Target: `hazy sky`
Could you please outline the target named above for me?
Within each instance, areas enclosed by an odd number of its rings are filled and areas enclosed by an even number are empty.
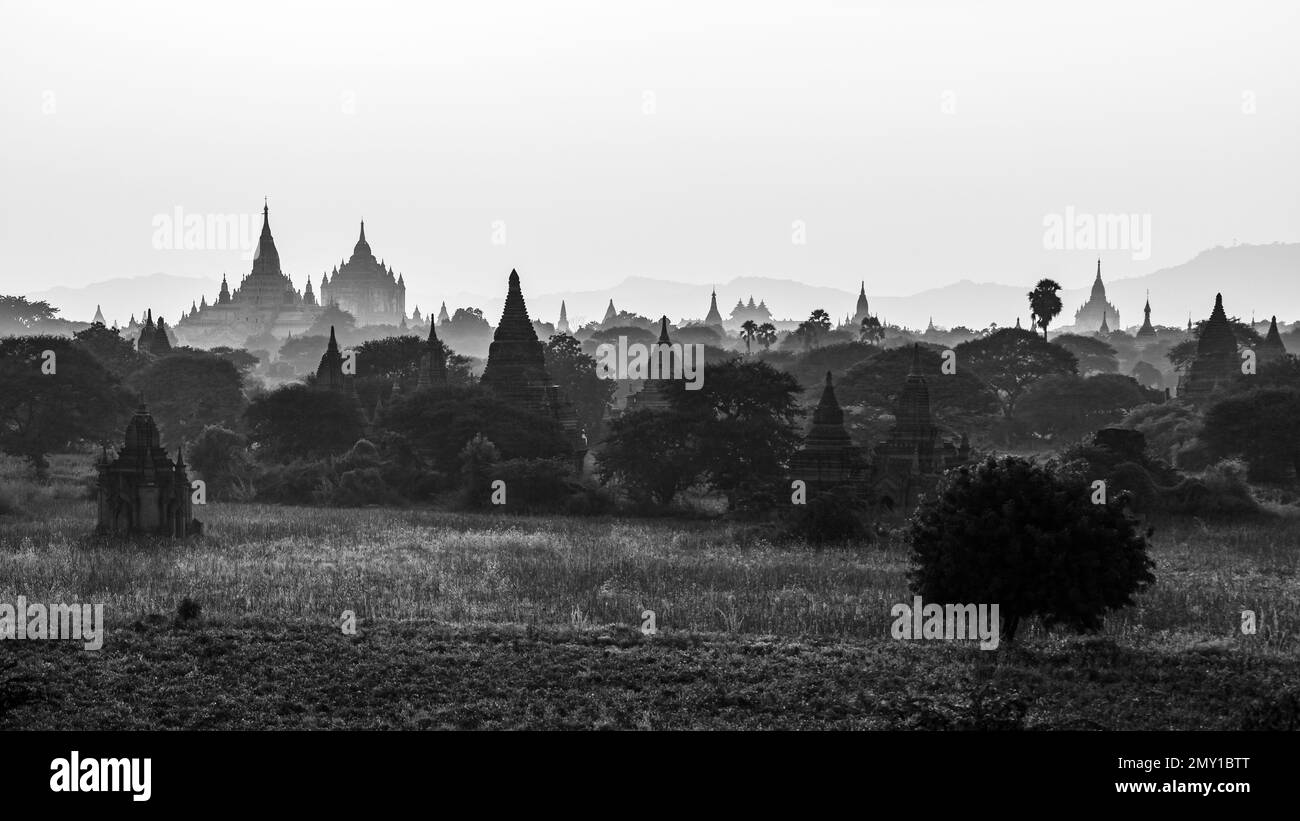
[[[1088,284],[1098,255],[1114,279],[1178,263],[1215,244],[1300,240],[1300,13],[1295,2],[878,3],[838,2],[372,3],[6,3],[0,33],[0,241],[5,249],[0,294],[156,272],[239,278],[251,265],[240,249],[157,249],[157,220],[175,215],[242,215],[256,237],[264,194],[284,268],[299,286],[350,253],[362,216],[374,252],[406,275],[409,306],[504,278],[512,266],[540,291],[593,288],[635,274],[709,283],[755,273],[853,289],[864,277],[875,295],[907,294],[962,278],[1018,284],[1049,274],[1070,288]],[[1045,219],[1077,215],[1138,215],[1139,236],[1120,249],[1057,250],[1045,247]]]

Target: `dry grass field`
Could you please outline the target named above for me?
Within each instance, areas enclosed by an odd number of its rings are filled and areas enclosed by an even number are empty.
[[[749,527],[710,521],[544,518],[460,514],[423,509],[322,509],[212,503],[198,510],[206,535],[186,541],[124,542],[93,537],[93,506],[84,493],[84,461],[57,458],[49,482],[36,484],[7,462],[0,474],[0,601],[104,603],[109,629],[102,651],[86,653],[77,642],[0,641],[0,728],[291,727],[456,728],[1219,728],[1300,726],[1300,519],[1279,515],[1228,524],[1191,519],[1153,523],[1157,584],[1131,609],[1112,615],[1097,636],[1050,635],[1034,624],[1011,645],[989,653],[965,643],[892,641],[890,606],[907,600],[907,547],[896,537],[858,548],[818,550],[765,540]],[[638,628],[643,610],[654,610],[659,634],[644,637]],[[180,620],[176,608],[187,597],[202,606],[198,619]],[[1240,634],[1241,611],[1259,614],[1258,633]],[[354,611],[358,632],[344,636],[339,617]]]

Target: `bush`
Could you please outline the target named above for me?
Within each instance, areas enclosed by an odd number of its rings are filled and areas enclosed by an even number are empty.
[[[574,480],[572,469],[565,459],[512,459],[497,463],[491,467],[491,479],[505,481],[506,503],[503,507],[505,511],[515,513],[542,513],[563,511],[567,499],[582,489]]]
[[[327,504],[342,507],[359,507],[371,504],[389,506],[401,505],[404,501],[384,480],[379,469],[373,467],[344,471],[339,478],[337,486],[333,486],[324,500]]]
[[[854,540],[867,541],[870,537],[867,508],[861,497],[848,487],[839,487],[817,493],[805,505],[794,505],[786,535],[817,545]]]
[[[1013,641],[1020,620],[1037,614],[1048,627],[1058,624],[1080,631],[1099,629],[1105,612],[1132,604],[1134,595],[1155,582],[1146,537],[1124,511],[1125,495],[1111,495],[1105,504],[1092,504],[1090,481],[1084,474],[1061,470],[1057,464],[1038,465],[1020,457],[1003,457],[949,471],[941,480],[936,496],[927,496],[912,518],[908,535],[912,548],[911,590],[933,603],[983,603],[999,605],[1003,637]]]

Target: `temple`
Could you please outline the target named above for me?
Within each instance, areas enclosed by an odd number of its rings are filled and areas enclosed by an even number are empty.
[[[112,461],[105,454],[97,465],[97,533],[105,535],[126,535],[147,534],[174,537],[183,537],[201,532],[201,524],[192,517],[190,481],[179,449],[174,463],[161,447],[158,428],[145,406],[141,404],[127,425],[124,446]]]
[[[322,390],[345,391],[351,392],[353,388],[353,381],[344,370],[344,359],[337,343],[334,326],[331,326],[329,339],[325,353],[321,357],[316,373],[315,387]]]
[[[291,334],[303,335],[321,314],[321,308],[295,289],[290,278],[282,272],[279,255],[269,227],[269,207],[264,205],[263,214],[264,220],[251,270],[232,293],[224,276],[216,301],[208,305],[205,301],[175,325],[175,330],[180,344],[209,348],[217,346],[245,347],[250,337],[272,336],[277,339],[285,339]]]
[[[574,408],[551,382],[545,366],[544,348],[528,315],[517,272],[513,269],[509,277],[508,290],[501,320],[494,334],[481,382],[503,399],[515,405],[555,419],[571,446],[580,473],[587,450],[587,443]]]
[[[1201,330],[1194,359],[1180,379],[1178,386],[1178,396],[1193,402],[1202,400],[1219,389],[1233,382],[1241,373],[1236,338],[1223,306],[1221,294],[1217,294],[1215,304],[1209,319],[1203,326]]]
[[[716,327],[719,331],[723,329],[723,319],[717,305],[716,288],[711,293],[711,301],[709,310],[702,324],[706,326]]]
[[[790,459],[790,479],[804,481],[811,494],[840,486],[849,486],[858,491],[865,491],[868,474],[868,463],[861,449],[854,444],[844,425],[844,415],[834,392],[831,372],[828,370],[821,398],[813,414],[813,419],[802,448]]]
[[[446,350],[437,337],[435,323],[431,323],[429,334],[425,344],[425,349],[420,358],[417,389],[435,388],[447,385]]]
[[[1156,341],[1157,334],[1150,321],[1151,307],[1149,301],[1149,291],[1144,308],[1144,323],[1136,334],[1135,338],[1138,347],[1144,347]]]
[[[567,316],[567,309],[565,301],[562,300],[558,322],[555,327],[558,334],[570,334],[570,327]]]
[[[334,304],[355,317],[357,326],[374,325],[400,325],[405,317],[405,284],[403,275],[395,276],[391,265],[386,268],[383,262],[375,257],[365,236],[364,221],[361,221],[359,238],[349,259],[333,269],[332,275],[322,277],[320,300],[322,305]]]
[[[1121,327],[1120,320],[1120,315],[1117,309],[1107,301],[1105,287],[1101,278],[1101,263],[1098,259],[1096,276],[1092,288],[1089,300],[1075,313],[1074,324],[1076,332],[1098,331],[1108,317],[1114,323],[1114,327]]]
[[[759,325],[772,322],[772,314],[763,300],[756,304],[751,294],[747,304],[739,300],[726,321],[726,326],[732,330],[739,330],[747,320]]]
[[[969,462],[971,451],[968,438],[963,435],[959,446],[942,438],[940,429],[932,420],[928,385],[919,365],[919,345],[914,344],[912,362],[898,405],[895,424],[887,440],[879,443],[874,450],[871,474],[871,501],[886,511],[908,512],[916,505],[922,492],[933,488],[944,470]]]
[[[850,321],[850,325],[854,327],[860,327],[862,322],[870,316],[868,300],[865,294],[865,281],[861,281],[860,292],[855,307],[855,311]]]
[[[659,336],[655,346],[650,349],[651,357],[662,357],[659,361],[660,379],[645,379],[642,389],[627,398],[627,412],[638,410],[666,410],[671,408],[673,391],[675,387],[673,377],[675,358],[671,348],[672,344],[668,332],[668,321],[666,316],[662,316]],[[660,353],[666,347],[668,353],[661,355]]]
[[[1271,319],[1270,326],[1258,354],[1258,358],[1261,363],[1275,362],[1284,358],[1288,353],[1279,333],[1275,314]]]

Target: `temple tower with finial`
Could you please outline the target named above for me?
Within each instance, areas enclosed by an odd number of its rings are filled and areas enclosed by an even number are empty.
[[[660,334],[656,343],[650,350],[651,356],[658,360],[659,378],[646,379],[641,390],[627,398],[627,410],[666,410],[671,408],[673,392],[680,386],[673,383],[674,372],[677,367],[675,356],[677,352],[673,350],[668,331],[668,321],[666,315],[661,317],[661,325]]]
[[[327,283],[322,285],[321,300],[324,304],[335,304],[355,317],[358,325],[399,325],[405,317],[405,282],[402,276],[395,277],[393,269],[375,257],[366,238],[364,224],[362,219],[358,238],[350,258],[340,266]]]
[[[1178,395],[1194,402],[1199,401],[1232,382],[1241,374],[1236,337],[1226,315],[1221,294],[1216,294],[1216,301],[1209,319],[1201,328],[1196,354],[1187,370],[1179,380]]]
[[[723,319],[717,305],[717,301],[716,288],[711,292],[711,300],[709,310],[704,321],[704,325],[709,326],[715,326],[719,329],[723,329]]]
[[[562,300],[560,312],[558,321],[556,325],[556,332],[560,334],[570,334],[570,327],[567,315],[566,301]]]
[[[921,492],[934,487],[943,470],[968,462],[971,451],[968,437],[963,434],[959,446],[945,440],[939,427],[933,420],[927,380],[921,372],[919,344],[914,344],[909,372],[897,403],[896,422],[887,440],[880,442],[873,451],[871,500],[886,510],[905,513],[914,507]]]
[[[860,292],[857,299],[855,310],[850,322],[852,327],[860,327],[863,320],[867,319],[870,315],[868,301],[865,292],[865,281],[861,281]]]
[[[1094,330],[1099,330],[1102,323],[1108,317],[1115,319],[1115,327],[1120,327],[1120,315],[1116,307],[1107,300],[1105,287],[1101,277],[1101,263],[1100,258],[1097,262],[1096,274],[1089,299],[1075,314],[1074,324],[1077,332],[1086,332]]]
[[[436,331],[436,323],[431,323],[429,334],[419,361],[419,373],[416,390],[428,388],[439,388],[446,385],[448,380],[446,365],[447,351],[437,336]]]
[[[1151,310],[1148,290],[1144,310],[1144,323],[1136,334],[1135,339],[1138,347],[1144,347],[1156,341],[1157,334],[1150,320]]]
[[[517,271],[512,270],[509,277],[507,294],[501,320],[495,331],[482,377],[480,381],[504,400],[555,420],[572,448],[577,468],[580,473],[587,450],[586,439],[574,408],[557,386],[552,384],[545,366],[544,348],[528,315]]]
[[[97,465],[97,533],[105,535],[152,535],[183,537],[201,532],[201,524],[192,517],[191,487],[181,450],[173,463],[161,446],[159,430],[145,406],[141,403],[127,425],[124,446],[112,460],[106,453]]]
[[[844,415],[833,388],[832,374],[828,370],[820,400],[813,413],[813,417],[802,447],[790,459],[790,479],[804,481],[808,489],[815,492],[842,486],[865,489],[868,473],[868,462],[863,450],[854,444],[844,425]]]
[[[611,298],[609,301],[604,317],[601,324],[603,328],[608,328],[613,326],[616,322],[618,317],[618,313]]]
[[[1276,362],[1286,357],[1288,353],[1279,333],[1276,316],[1273,315],[1267,332],[1258,354],[1259,361],[1263,363]]]
[[[344,374],[343,363],[343,357],[336,339],[335,328],[331,325],[330,334],[325,353],[323,354],[317,369],[315,386],[319,389],[327,390],[348,391],[352,390],[353,384],[348,374]]]

